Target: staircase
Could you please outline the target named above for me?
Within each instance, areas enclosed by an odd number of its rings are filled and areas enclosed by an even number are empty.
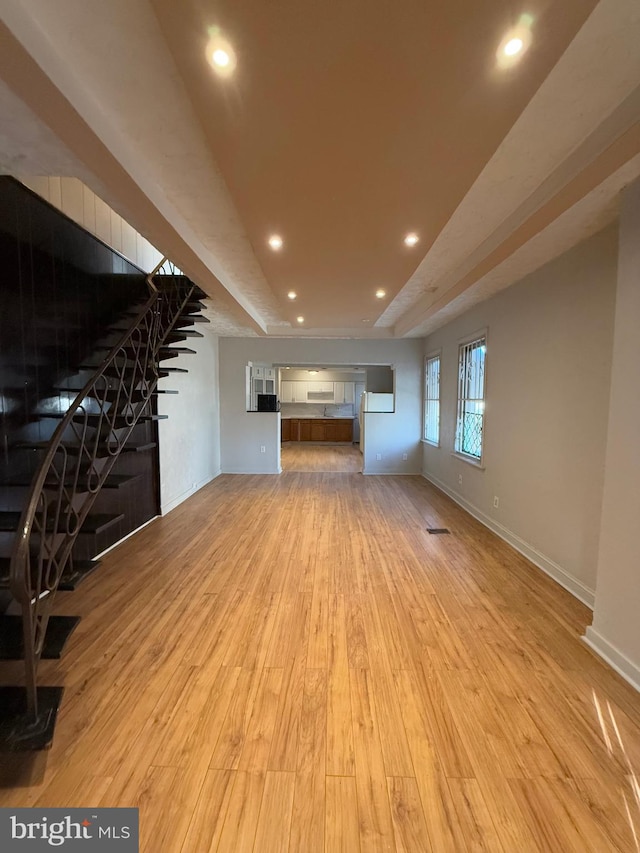
[[[44,749],[51,744],[63,687],[38,685],[38,663],[43,658],[60,657],[68,637],[79,621],[77,617],[51,615],[58,590],[72,590],[98,564],[91,559],[77,559],[79,540],[94,537],[120,521],[123,514],[95,511],[99,496],[122,487],[131,476],[113,470],[124,454],[144,453],[156,446],[157,394],[165,393],[157,388],[159,379],[183,368],[165,367],[165,362],[194,350],[174,345],[202,335],[190,327],[199,322],[209,322],[200,314],[204,293],[165,259],[147,278],[148,299],[123,311],[88,355],[78,354],[78,372],[55,385],[56,395],[43,400],[27,400],[26,405],[33,406],[33,428],[12,449],[1,488],[0,537],[12,537],[10,556],[0,557],[0,600],[10,601],[0,618],[0,660],[23,660],[23,684],[0,687],[0,751]],[[58,327],[54,318],[42,327],[54,335]],[[29,393],[23,376],[17,386],[19,394]],[[50,438],[42,439],[41,434],[49,435],[46,424],[55,425]]]

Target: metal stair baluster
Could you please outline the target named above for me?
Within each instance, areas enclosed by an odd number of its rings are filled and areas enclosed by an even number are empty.
[[[132,431],[144,413],[158,382],[158,358],[160,348],[197,288],[187,277],[176,274],[175,268],[166,258],[147,276],[150,298],[103,362],[76,396],[51,438],[45,455],[33,478],[27,502],[21,516],[12,551],[10,567],[10,590],[22,609],[24,644],[24,672],[27,706],[26,728],[36,732],[48,724],[39,717],[37,669],[56,592],[77,536],[88,513]],[[71,458],[64,443],[72,433],[78,443]],[[112,438],[112,428],[124,414],[126,433],[120,425],[117,439]],[[101,428],[89,427],[89,414],[95,417],[97,405]],[[91,489],[83,492],[77,488],[80,479],[91,482]],[[94,399],[94,405],[84,405],[87,398]]]

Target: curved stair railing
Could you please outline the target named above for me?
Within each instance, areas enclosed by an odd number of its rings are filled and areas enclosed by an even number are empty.
[[[12,595],[21,607],[23,632],[24,668],[27,719],[20,737],[28,738],[48,725],[45,712],[40,710],[37,683],[37,670],[56,592],[83,522],[133,430],[150,403],[159,379],[159,349],[198,288],[184,276],[175,274],[174,266],[165,258],[147,277],[150,296],[127,330],[76,396],[47,445],[41,448],[45,454],[32,482],[26,504],[22,512],[11,556],[9,585]]]

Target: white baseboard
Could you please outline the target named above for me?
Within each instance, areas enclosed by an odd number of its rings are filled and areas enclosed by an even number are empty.
[[[586,630],[585,635],[581,638],[591,649],[603,659],[627,681],[632,686],[638,691],[640,691],[640,666],[632,661],[622,652],[616,647],[610,643],[597,631],[590,625]]]
[[[95,561],[97,561],[131,537],[135,535],[155,520],[161,516],[156,515],[122,538],[107,548],[99,554],[92,558]]]
[[[445,484],[429,474],[423,473],[422,476],[446,494],[455,502],[466,510],[471,515],[523,555],[593,611],[595,601],[595,592],[567,572],[559,565],[514,533],[485,514]]]
[[[161,515],[165,516],[187,499],[222,473],[219,468],[217,471],[196,483],[190,488],[168,502],[161,505]]]
[[[282,469],[278,470],[278,469],[267,471],[261,471],[245,469],[234,469],[228,468],[220,473],[235,475],[269,475],[278,474],[282,473]]]
[[[421,476],[420,471],[377,471],[371,470],[373,471],[362,471],[363,475],[382,476]]]

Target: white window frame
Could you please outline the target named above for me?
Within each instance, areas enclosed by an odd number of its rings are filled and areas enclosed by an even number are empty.
[[[441,350],[429,354],[425,358],[423,405],[423,440],[427,443],[436,447],[440,447],[440,423],[441,401],[440,393],[441,385],[441,367],[442,365]],[[437,411],[436,424],[436,435],[435,439],[427,435],[427,431],[429,420],[428,413],[429,403],[435,403]],[[430,396],[429,369],[429,365],[437,360],[437,376],[436,381],[435,396]]]
[[[487,372],[487,330],[484,329],[459,341],[458,356],[458,385],[457,389],[454,451],[457,456],[479,467],[483,467],[485,443],[486,376]],[[468,416],[480,417],[481,432],[479,456],[464,449],[464,424]],[[482,352],[482,370],[474,370],[474,353]]]

